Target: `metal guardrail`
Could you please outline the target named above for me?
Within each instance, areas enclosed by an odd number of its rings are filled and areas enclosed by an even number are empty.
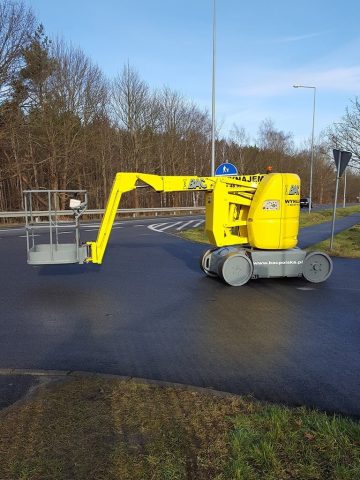
[[[169,207],[128,209],[118,209],[116,214],[121,214],[135,216],[139,215],[144,214],[154,213],[156,217],[160,213],[170,213],[189,212],[190,214],[193,212],[205,212],[205,207],[201,206],[199,207],[193,206],[191,207]],[[15,211],[11,212],[0,212],[0,218],[25,218],[26,215],[25,211]],[[82,215],[101,215],[105,213],[105,209],[88,209]],[[49,213],[48,211],[33,211],[33,217],[48,217]],[[63,210],[56,213],[61,216],[65,215],[73,216],[73,210]]]

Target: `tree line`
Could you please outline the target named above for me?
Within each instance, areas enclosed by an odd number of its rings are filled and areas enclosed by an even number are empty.
[[[92,208],[102,208],[108,196],[115,173],[121,171],[131,171],[167,175],[194,175],[205,176],[210,174],[211,138],[211,120],[208,112],[170,88],[151,89],[134,67],[127,63],[115,78],[109,80],[81,49],[69,45],[62,40],[48,38],[42,25],[38,23],[32,11],[22,3],[5,0],[0,3],[0,210],[7,211],[22,209],[22,190],[27,189],[88,189]],[[235,124],[227,136],[217,132],[216,147],[217,164],[227,161],[235,164],[240,173],[263,173],[270,164],[274,171],[288,171],[298,173],[302,181],[302,195],[307,197],[310,168],[310,145],[295,149],[292,133],[277,130],[271,119],[264,119],[259,128],[257,138],[252,143],[244,128]],[[313,201],[323,203],[330,202],[334,191],[334,166],[329,154],[332,146],[350,149],[357,157],[360,147],[360,106],[356,99],[341,123],[331,126],[326,135],[315,144],[314,167]],[[196,193],[170,194],[159,196],[138,189],[126,196],[123,207],[192,205],[200,200]],[[360,192],[358,170],[351,170],[347,179],[348,200],[354,201]]]

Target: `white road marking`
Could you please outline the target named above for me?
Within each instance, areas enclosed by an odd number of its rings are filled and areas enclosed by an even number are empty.
[[[162,228],[157,229],[157,231],[162,232],[167,229],[170,228],[171,228],[183,222],[174,222],[176,223],[172,223]]]
[[[190,221],[184,223],[177,228],[175,229],[178,231],[182,230],[184,228],[194,222],[194,220],[190,220]]]
[[[150,226],[149,224],[147,228],[154,231],[157,231],[157,227],[161,226],[162,225],[164,224],[151,224]]]
[[[167,225],[167,223],[162,223],[158,224],[154,224],[148,225],[148,229],[155,231],[161,231],[157,228],[162,226],[164,225]]]
[[[205,222],[205,220],[203,219],[199,221],[195,224],[192,226],[195,228],[199,226]]]
[[[196,222],[192,226],[196,227],[204,223],[206,221],[203,219],[200,220],[179,221],[172,223],[166,222],[149,225],[148,226],[149,229],[155,231],[159,232],[163,232],[168,229],[176,226],[179,225],[175,230],[180,231],[194,222]]]
[[[24,230],[24,226],[23,228],[16,228],[2,229],[1,228],[0,233],[5,232],[23,231]]]
[[[99,227],[101,223],[100,221],[99,223],[89,224],[90,223],[85,223],[81,224],[82,229],[83,228],[88,227]],[[118,225],[122,225],[126,222],[114,222],[113,224],[114,226]]]

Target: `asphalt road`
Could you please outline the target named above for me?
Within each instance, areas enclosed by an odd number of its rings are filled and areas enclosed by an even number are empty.
[[[242,394],[253,394],[256,398],[295,405],[304,405],[360,416],[360,303],[360,260],[334,259],[333,275],[324,284],[310,284],[301,279],[269,279],[255,280],[242,287],[231,287],[203,275],[198,266],[198,258],[205,247],[167,234],[176,231],[190,219],[171,218],[117,223],[103,265],[76,265],[31,267],[26,264],[25,241],[22,231],[0,232],[0,293],[1,305],[0,328],[0,368],[84,370],[184,383]],[[312,228],[301,231],[300,244],[304,245],[328,234],[328,227]],[[85,240],[94,239],[96,233],[88,224],[84,230]],[[352,223],[360,222],[360,214],[352,218]]]

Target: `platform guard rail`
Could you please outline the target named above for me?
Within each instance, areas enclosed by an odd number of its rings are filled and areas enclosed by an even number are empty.
[[[23,196],[25,211],[25,221],[27,248],[27,260],[29,264],[37,265],[46,264],[83,263],[87,257],[87,246],[80,243],[80,225],[79,220],[81,216],[86,210],[88,201],[88,195],[86,190],[27,190],[23,192]],[[34,203],[39,201],[48,207],[43,212],[46,217],[46,221],[42,222],[38,222],[38,217],[33,209]],[[71,243],[62,243],[59,239],[60,230],[66,228],[73,236]],[[70,203],[71,219],[64,219],[59,208],[60,203]],[[40,237],[42,243],[38,243],[36,237]],[[46,243],[43,242],[45,236]]]

